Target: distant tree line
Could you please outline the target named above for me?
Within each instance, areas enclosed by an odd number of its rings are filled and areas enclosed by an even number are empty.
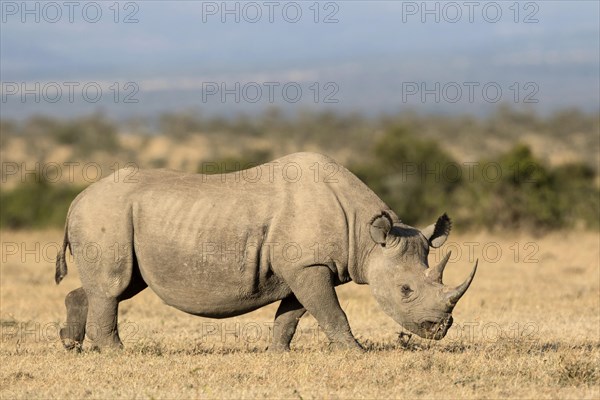
[[[575,110],[563,110],[542,118],[531,111],[518,111],[502,105],[495,113],[487,117],[422,115],[413,112],[367,117],[355,113],[342,115],[329,112],[301,112],[290,117],[274,108],[256,117],[241,115],[234,118],[204,117],[200,113],[188,112],[164,114],[154,120],[140,118],[117,123],[99,113],[67,121],[38,115],[22,122],[2,120],[0,142],[4,146],[13,137],[25,138],[28,148],[38,157],[48,156],[40,142],[42,138],[58,145],[71,146],[77,154],[92,159],[95,152],[121,152],[119,135],[125,132],[148,135],[164,135],[175,141],[184,141],[192,135],[224,135],[233,139],[241,137],[267,138],[272,143],[290,142],[299,151],[309,144],[325,153],[343,148],[352,154],[347,166],[390,205],[405,222],[417,225],[427,223],[443,212],[449,212],[459,227],[473,229],[521,229],[537,231],[578,227],[600,229],[600,196],[598,170],[599,114],[585,114]],[[41,177],[25,182],[10,190],[0,189],[0,226],[4,228],[34,228],[62,226],[69,203],[83,187],[50,183]],[[543,140],[553,140],[573,148],[581,158],[553,166],[520,139],[526,133],[535,133]],[[206,170],[206,161],[190,172],[218,173],[231,171],[271,160],[275,152],[268,150],[243,152],[243,156],[229,157],[212,160],[217,167]],[[476,161],[460,161],[448,149],[449,144],[482,149]],[[489,144],[499,140],[511,145],[501,151]],[[570,135],[576,135],[579,141],[570,141]],[[126,154],[134,162],[136,154]]]

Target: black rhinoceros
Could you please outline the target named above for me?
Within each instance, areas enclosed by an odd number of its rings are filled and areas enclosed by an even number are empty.
[[[281,300],[276,314],[271,351],[288,350],[299,320],[306,311],[314,316],[333,344],[359,349],[333,287],[350,281],[370,285],[374,296],[384,311],[407,330],[426,338],[442,339],[452,323],[451,311],[472,282],[477,265],[463,284],[453,289],[442,285],[442,273],[448,257],[435,267],[428,267],[428,248],[442,246],[452,228],[446,214],[422,231],[402,223],[383,201],[352,173],[327,156],[311,153],[296,153],[241,172],[217,175],[193,174],[167,170],[139,170],[135,176],[123,180],[126,171],[122,170],[89,186],[71,204],[65,226],[64,243],[57,259],[55,280],[58,284],[68,272],[64,254],[69,246],[79,270],[82,287],[66,295],[67,327],[61,330],[61,339],[67,348],[80,347],[86,333],[95,347],[121,347],[117,326],[118,303],[149,287],[167,304],[190,314],[214,318],[233,317]]]

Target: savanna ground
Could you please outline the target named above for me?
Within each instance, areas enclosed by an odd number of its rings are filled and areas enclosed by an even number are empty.
[[[66,353],[57,337],[58,326],[65,322],[64,296],[79,285],[76,268],[71,261],[69,274],[59,287],[53,283],[55,248],[62,238],[62,231],[6,231],[2,233],[1,302],[0,397],[9,398],[414,398],[600,398],[600,360],[599,232],[555,232],[539,238],[528,235],[468,234],[453,237],[440,251],[454,250],[445,276],[446,283],[457,284],[466,276],[476,256],[481,265],[473,285],[454,311],[455,323],[444,340],[432,342],[415,337],[399,339],[401,328],[381,312],[367,287],[350,284],[337,289],[355,335],[368,351],[363,354],[330,351],[323,335],[310,315],[303,318],[289,354],[265,353],[277,304],[234,319],[214,320],[190,316],[169,307],[148,289],[120,306],[120,326],[124,352],[91,352],[86,345],[82,353]],[[431,254],[430,263],[439,259],[439,254]]]

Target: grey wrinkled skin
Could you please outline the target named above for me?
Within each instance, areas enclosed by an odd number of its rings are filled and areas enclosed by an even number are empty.
[[[190,314],[214,318],[224,318],[243,314],[281,300],[275,319],[272,351],[287,351],[299,320],[306,311],[313,315],[335,347],[359,349],[333,287],[350,281],[369,285],[383,310],[406,329],[425,338],[442,339],[452,322],[451,313],[454,306],[467,289],[475,272],[458,288],[447,288],[441,283],[444,261],[436,267],[428,268],[428,248],[441,246],[449,235],[451,221],[444,215],[434,224],[421,231],[405,224],[357,177],[329,157],[312,153],[296,153],[245,171],[222,175],[204,175],[165,170],[141,170],[127,181],[122,170],[89,186],[71,204],[66,222],[63,248],[57,258],[55,279],[58,284],[68,272],[64,254],[68,246],[79,269],[82,287],[66,295],[67,325],[61,332],[62,341],[68,349],[80,349],[86,334],[96,348],[122,347],[117,328],[118,303],[149,287],[167,304]]]

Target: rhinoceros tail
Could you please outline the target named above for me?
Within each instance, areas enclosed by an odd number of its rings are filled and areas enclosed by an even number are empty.
[[[57,256],[56,262],[55,279],[57,286],[61,281],[67,274],[68,270],[66,262],[66,250],[69,245],[68,234],[68,217],[65,226],[64,235],[62,248],[58,251]]]

